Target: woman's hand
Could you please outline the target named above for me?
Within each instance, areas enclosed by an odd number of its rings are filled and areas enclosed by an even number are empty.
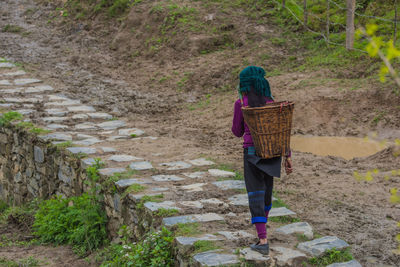
[[[288,175],[293,172],[292,161],[291,162],[291,157],[286,157],[285,162],[285,166],[286,174]]]

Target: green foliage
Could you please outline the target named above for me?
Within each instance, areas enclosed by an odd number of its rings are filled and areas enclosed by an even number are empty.
[[[346,248],[348,249],[343,250],[339,250],[335,249],[328,250],[322,255],[318,257],[314,257],[308,260],[308,263],[314,266],[325,266],[338,262],[345,262],[349,261],[353,259],[353,257],[351,254],[350,249]]]
[[[198,240],[193,244],[194,248],[194,253],[199,253],[207,251],[219,249],[221,247],[215,243],[209,240]]]
[[[12,122],[14,121],[21,120],[23,117],[23,115],[19,113],[14,111],[9,111],[11,112],[3,113],[0,117],[0,126],[4,126],[8,125]]]
[[[58,197],[44,201],[39,205],[39,209],[35,215],[35,221],[33,227],[35,231],[34,233],[42,242],[58,244],[68,244],[73,246],[78,255],[84,255],[89,252],[91,252],[103,245],[107,237],[106,228],[106,215],[104,210],[100,204],[91,196],[85,193],[82,196],[63,199]]]
[[[166,228],[162,228],[160,231],[147,233],[142,241],[135,243],[114,244],[105,249],[104,256],[105,260],[101,265],[101,267],[128,266],[145,267],[172,266],[174,265],[174,261],[172,245],[174,238],[173,234]]]
[[[272,222],[283,223],[293,223],[302,221],[300,219],[289,216],[278,216],[276,217],[271,217],[267,219]]]
[[[2,28],[2,32],[17,33],[19,33],[23,31],[23,28],[17,25],[8,24],[6,25]]]
[[[37,200],[34,200],[22,206],[10,206],[5,209],[4,209],[2,213],[0,213],[1,217],[0,218],[0,223],[10,223],[18,226],[25,229],[29,229],[33,223],[34,219],[34,215],[38,207],[39,203]]]
[[[66,141],[64,142],[63,142],[55,144],[55,146],[59,149],[63,149],[73,146],[73,145],[72,141]]]
[[[8,207],[8,203],[2,200],[0,200],[0,217],[4,211],[8,209],[9,205]]]
[[[36,134],[43,134],[51,132],[50,130],[43,129],[35,126],[32,122],[26,122],[24,121],[17,124],[16,125],[17,127],[29,130],[29,132]]]
[[[40,266],[39,264],[40,262],[36,259],[34,257],[30,256],[30,257],[22,259],[18,261],[10,260],[6,258],[2,257],[0,257],[0,266],[7,267],[21,267],[19,266],[28,267],[33,267]]]
[[[124,192],[123,197],[124,197],[130,193],[138,193],[144,191],[147,187],[140,184],[135,183],[135,184],[130,185]]]
[[[161,208],[159,209],[155,212],[156,217],[157,216],[162,217],[167,217],[175,215],[179,213],[180,212],[176,209],[171,209]]]
[[[175,226],[176,228],[175,232],[176,236],[191,236],[195,235],[200,234],[203,232],[199,229],[200,225],[199,223],[179,223]]]

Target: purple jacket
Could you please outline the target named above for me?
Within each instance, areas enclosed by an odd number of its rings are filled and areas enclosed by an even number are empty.
[[[241,111],[242,104],[240,99],[239,99],[235,102],[234,107],[234,113],[232,127],[232,131],[235,136],[240,137],[244,136],[243,137],[244,142],[243,143],[243,148],[247,148],[253,146],[254,146],[254,144],[248,127],[244,121],[242,110]],[[246,95],[244,95],[243,98],[243,102],[244,106],[248,106],[248,99]],[[272,100],[268,100],[270,99],[266,98],[266,103],[270,103],[274,101]]]

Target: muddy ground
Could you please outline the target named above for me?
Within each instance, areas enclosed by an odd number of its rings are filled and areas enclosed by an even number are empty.
[[[19,25],[24,30],[14,33],[0,31],[0,55],[20,64],[24,68],[72,98],[78,98],[118,117],[129,118],[139,128],[151,129],[153,135],[167,137],[165,146],[171,145],[167,141],[172,138],[177,140],[173,145],[179,148],[180,143],[197,149],[185,150],[185,156],[192,159],[201,152],[221,163],[229,163],[238,169],[242,169],[241,154],[241,140],[233,137],[230,131],[233,103],[236,99],[234,69],[239,69],[247,65],[261,63],[267,69],[274,69],[283,59],[293,56],[300,62],[303,58],[301,49],[292,49],[297,40],[289,40],[285,45],[272,43],[270,39],[282,35],[283,29],[272,23],[261,25],[250,19],[232,23],[235,49],[217,49],[211,53],[203,54],[198,52],[210,45],[206,36],[191,34],[187,37],[182,33],[168,45],[153,54],[143,45],[143,38],[156,32],[150,29],[161,19],[148,11],[155,1],[146,1],[128,14],[123,23],[114,23],[98,15],[90,20],[73,21],[60,16],[55,10],[56,6],[45,1],[21,0],[2,0],[0,4],[0,29],[8,24]],[[285,175],[275,183],[277,193],[303,220],[311,223],[317,233],[337,235],[350,243],[355,257],[365,266],[400,266],[400,257],[391,253],[395,247],[396,221],[400,221],[400,206],[389,202],[390,188],[398,186],[400,177],[383,178],[383,173],[400,168],[400,158],[393,156],[393,147],[370,157],[348,161],[333,157],[321,157],[305,153],[294,152],[295,173],[289,176]],[[382,86],[359,65],[345,71],[326,68],[313,69],[293,72],[289,70],[268,79],[276,99],[290,99],[296,102],[294,125],[294,134],[349,136],[363,137],[369,135],[392,141],[400,136],[400,99],[389,90],[381,90]],[[61,251],[61,258],[71,266],[80,266],[76,257],[66,248],[35,247],[32,253],[47,253],[51,261],[54,248]],[[377,167],[381,171],[372,182],[358,182],[353,175],[354,170],[364,173]],[[19,248],[0,248],[0,256],[11,257],[21,252]],[[260,63],[259,51],[271,55]],[[224,13],[217,13],[215,24],[224,18]],[[207,9],[202,10],[206,16],[211,11]],[[253,42],[245,42],[250,35]],[[145,33],[148,24],[151,33]],[[179,159],[179,149],[174,149]],[[134,34],[130,34],[132,28],[136,29]]]

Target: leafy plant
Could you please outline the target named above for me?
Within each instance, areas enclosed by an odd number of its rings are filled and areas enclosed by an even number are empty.
[[[153,266],[151,267],[166,266],[174,266],[172,243],[174,239],[173,233],[163,227],[160,231],[148,233],[142,241],[133,244],[124,242],[122,245],[114,244],[107,248],[106,249],[104,255],[105,260],[101,265],[101,267],[126,266],[146,267]]]
[[[93,197],[86,193],[81,196],[68,198],[57,197],[42,202],[35,216],[35,221],[33,227],[35,231],[34,233],[42,242],[58,244],[68,244],[73,246],[78,255],[82,255],[93,251],[104,244],[107,237],[106,228],[107,217],[104,210],[100,204]]]
[[[329,250],[328,250],[322,255],[318,257],[314,257],[308,260],[309,263],[314,266],[325,266],[338,262],[345,262],[349,261],[353,259],[353,257],[350,252],[350,249],[340,250],[334,248]]]

